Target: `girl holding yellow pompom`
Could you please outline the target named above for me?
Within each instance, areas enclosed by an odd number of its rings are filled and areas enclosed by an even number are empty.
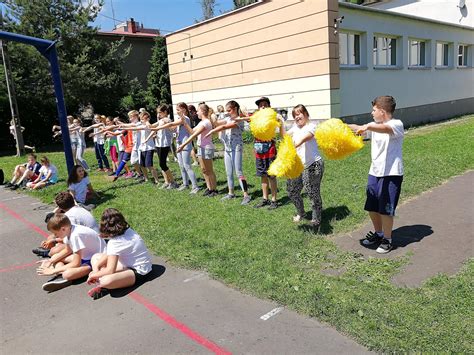
[[[289,197],[296,207],[297,213],[293,218],[293,222],[299,222],[303,217],[305,213],[303,199],[301,193],[304,188],[309,197],[312,210],[312,218],[311,223],[315,226],[319,226],[321,222],[322,206],[322,201],[320,191],[320,187],[324,169],[324,164],[319,152],[317,142],[314,135],[317,126],[310,122],[309,113],[304,105],[299,104],[293,108],[292,113],[295,123],[291,129],[286,134],[291,136],[298,155],[304,165],[303,173],[297,178],[287,180],[287,192]]]

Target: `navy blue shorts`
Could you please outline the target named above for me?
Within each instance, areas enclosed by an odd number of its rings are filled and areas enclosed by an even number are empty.
[[[403,177],[404,176],[393,176],[377,177],[370,175],[368,176],[367,193],[367,197],[364,209],[370,212],[375,212],[384,215],[394,216],[399,199]]]
[[[88,267],[92,268],[91,264],[91,260],[81,259],[81,266],[90,266]]]
[[[150,273],[143,275],[137,272],[137,270],[133,268],[130,268],[130,270],[132,270],[135,276],[135,284],[141,284],[145,282],[148,278],[150,274]]]
[[[154,150],[149,150],[147,151],[140,151],[140,165],[143,167],[153,167],[153,158]]]

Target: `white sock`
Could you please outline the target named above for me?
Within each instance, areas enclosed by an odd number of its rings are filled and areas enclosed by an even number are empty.
[[[383,231],[378,232],[380,231],[376,231],[375,233],[380,237],[384,237],[384,235]]]

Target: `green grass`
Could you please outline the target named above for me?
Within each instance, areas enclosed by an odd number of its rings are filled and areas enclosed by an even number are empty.
[[[103,176],[93,173],[91,179],[93,186],[104,194],[104,202],[93,211],[97,219],[106,207],[115,207],[122,211],[130,223],[145,239],[149,248],[175,265],[205,270],[215,278],[246,293],[273,300],[299,312],[325,321],[369,348],[385,352],[425,351],[430,352],[474,352],[473,323],[474,260],[468,260],[458,274],[452,277],[440,275],[429,280],[420,288],[414,289],[396,287],[389,281],[408,260],[409,256],[393,260],[372,258],[364,259],[355,253],[341,251],[331,240],[333,235],[353,230],[366,221],[367,217],[363,210],[366,178],[370,162],[370,147],[366,147],[344,161],[326,161],[322,190],[324,206],[322,227],[319,234],[292,224],[291,219],[295,209],[286,196],[285,181],[279,181],[281,207],[274,211],[260,210],[240,206],[240,199],[224,203],[216,199],[209,199],[181,192],[159,190],[150,184],[138,185],[126,180],[111,184]],[[474,167],[474,116],[470,115],[447,123],[409,130],[404,146],[405,175],[401,200],[406,200]],[[260,182],[254,175],[254,162],[250,146],[246,146],[244,167],[254,198],[260,197]],[[55,194],[66,188],[64,180],[56,185],[31,194],[51,203]],[[220,190],[226,187],[223,159],[216,159],[215,166]],[[50,153],[49,157],[58,166],[61,176],[65,176],[64,157],[59,153]],[[7,172],[24,159],[0,158],[0,166]],[[328,268],[346,270],[338,276],[323,275],[320,270]],[[87,151],[86,160],[94,163],[93,151]],[[178,166],[173,162],[171,168],[177,176]]]

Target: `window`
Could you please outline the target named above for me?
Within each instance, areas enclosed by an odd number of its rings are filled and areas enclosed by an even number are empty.
[[[360,59],[361,55],[360,50],[360,35],[352,33],[343,33],[343,32],[339,34],[339,57],[341,65],[360,65]]]
[[[409,40],[409,60],[408,62],[409,66],[425,66],[426,64],[426,43],[425,41],[415,40]]]
[[[373,61],[374,65],[379,66],[393,66],[397,65],[397,59],[396,61],[397,53],[397,39],[393,38],[385,37],[381,37],[375,36],[373,43]]]
[[[436,45],[436,66],[448,66],[449,62],[449,45],[450,44],[446,43],[437,42]]]
[[[468,46],[466,45],[459,45],[458,50],[458,66],[465,67],[463,66],[467,66],[468,60]]]

